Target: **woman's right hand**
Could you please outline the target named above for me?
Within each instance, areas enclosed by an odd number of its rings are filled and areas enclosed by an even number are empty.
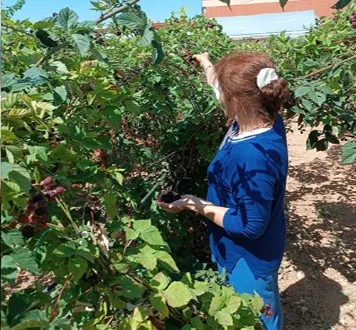
[[[196,54],[192,56],[193,58],[197,60],[202,68],[204,69],[213,64],[210,61],[208,52],[205,52],[201,54]]]

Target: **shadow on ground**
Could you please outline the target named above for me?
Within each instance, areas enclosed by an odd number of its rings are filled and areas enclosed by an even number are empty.
[[[342,288],[339,283],[325,275],[333,268],[350,282],[356,281],[356,253],[355,249],[356,229],[355,225],[356,221],[356,178],[350,174],[356,170],[349,165],[350,176],[346,177],[341,175],[346,169],[339,164],[341,148],[337,147],[328,152],[328,158],[324,160],[318,160],[296,167],[291,167],[289,174],[293,179],[300,183],[300,186],[287,192],[286,198],[288,207],[288,238],[286,254],[286,258],[300,271],[304,273],[304,277],[289,287],[282,293],[285,315],[285,329],[298,330],[330,329],[340,322],[340,307],[350,301],[347,293],[342,292]],[[356,325],[356,317],[352,316],[354,320]]]

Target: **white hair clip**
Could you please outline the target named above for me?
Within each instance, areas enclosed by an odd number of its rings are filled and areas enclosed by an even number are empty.
[[[276,80],[279,78],[274,68],[264,68],[263,70],[262,68],[257,76],[257,86],[258,86],[260,90],[265,86],[269,84],[271,81]]]

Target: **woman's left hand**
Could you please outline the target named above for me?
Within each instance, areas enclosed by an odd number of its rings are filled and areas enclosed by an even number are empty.
[[[189,206],[191,206],[195,203],[194,200],[195,196],[189,195],[182,195],[180,199],[175,201],[171,203],[157,202],[158,206],[165,211],[169,213],[176,214],[189,209]]]

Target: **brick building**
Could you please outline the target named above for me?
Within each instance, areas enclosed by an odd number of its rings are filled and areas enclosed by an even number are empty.
[[[274,13],[282,13],[283,11],[278,0],[230,0],[230,8],[225,4],[218,0],[202,0],[202,12],[205,16],[213,18],[215,17],[241,16]],[[289,0],[284,8],[284,12],[296,12],[312,10],[314,11],[317,17],[326,16],[331,16],[334,11],[331,7],[338,1],[336,0]]]

